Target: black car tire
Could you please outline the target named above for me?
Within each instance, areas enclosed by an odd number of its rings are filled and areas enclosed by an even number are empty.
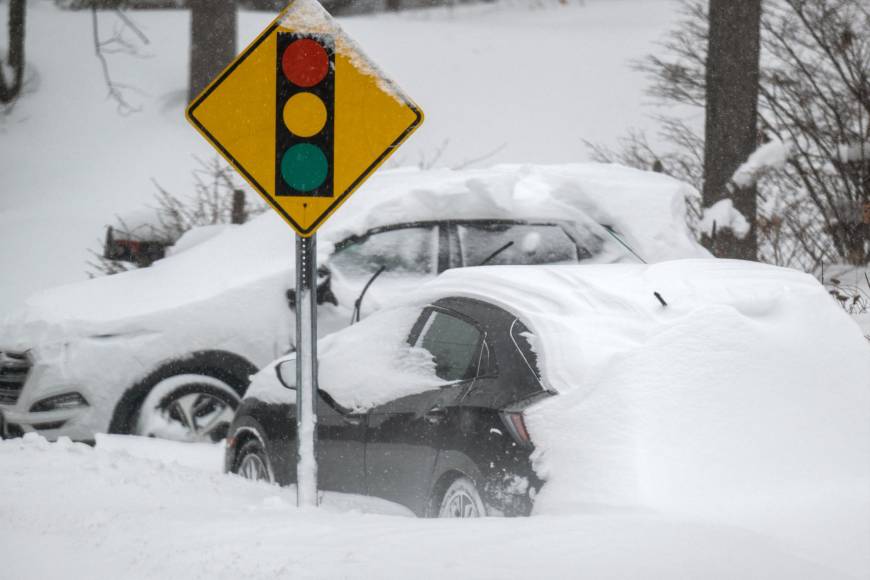
[[[460,476],[452,482],[443,495],[437,517],[444,518],[468,518],[483,517],[487,515],[484,503],[473,481],[465,476]]]
[[[262,444],[257,438],[250,438],[242,446],[233,467],[232,472],[252,481],[265,481],[270,483],[273,481],[272,472],[269,462],[268,457]]]

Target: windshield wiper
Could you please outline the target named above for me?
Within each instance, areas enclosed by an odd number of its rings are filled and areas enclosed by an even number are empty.
[[[363,299],[370,286],[381,273],[386,270],[386,266],[382,265],[370,278],[364,286],[360,294],[354,303],[354,308],[350,323],[351,325],[360,320],[361,306]]]
[[[507,249],[513,245],[514,245],[514,241],[510,241],[505,244],[496,250],[492,253],[477,266],[482,266],[486,264]]]
[[[608,225],[601,224],[607,233],[639,260],[646,265],[648,263],[624,241],[623,241],[619,235],[612,226]]]

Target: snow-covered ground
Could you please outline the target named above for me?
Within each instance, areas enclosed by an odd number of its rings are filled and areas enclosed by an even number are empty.
[[[483,158],[486,165],[498,162],[573,162],[588,157],[583,139],[611,143],[631,126],[649,126],[643,107],[644,76],[630,70],[626,63],[648,51],[676,16],[672,0],[574,0],[525,3],[506,0],[499,3],[411,13],[344,18],[340,24],[425,110],[427,122],[394,157],[393,164],[455,166]],[[99,61],[94,57],[90,12],[60,12],[51,0],[37,0],[27,3],[27,62],[35,76],[26,94],[7,117],[0,118],[0,272],[0,318],[34,291],[85,277],[88,248],[96,248],[113,217],[154,202],[154,178],[167,190],[180,194],[191,193],[197,158],[212,159],[213,151],[183,118],[187,77],[189,18],[185,11],[147,11],[130,13],[151,43],[140,48],[149,58],[108,55],[113,80],[135,88],[125,94],[142,111],[128,116],[117,115],[114,102],[107,99]],[[239,22],[239,48],[245,46],[275,15],[241,11]],[[100,13],[101,34],[109,36],[118,19],[110,12]],[[0,42],[5,38],[6,26],[0,26]]]
[[[410,518],[395,505],[330,494],[318,510],[297,510],[294,491],[220,474],[214,447],[191,448],[156,440],[102,439],[95,448],[66,441],[50,444],[34,435],[22,440],[0,441],[0,518],[0,577],[21,580],[51,578],[137,579],[310,578],[492,578],[699,579],[859,579],[867,576],[812,559],[796,544],[731,526],[637,510],[600,510],[568,516],[470,520],[431,520]],[[870,546],[867,536],[849,537],[847,546],[832,546],[842,551]],[[823,522],[835,529],[836,520]]]

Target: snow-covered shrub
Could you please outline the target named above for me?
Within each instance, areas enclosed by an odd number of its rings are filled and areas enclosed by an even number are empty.
[[[132,240],[149,240],[167,247],[178,241],[183,234],[195,227],[244,222],[249,218],[265,211],[267,207],[257,196],[242,188],[237,179],[235,172],[221,160],[216,157],[206,161],[197,158],[199,167],[193,170],[194,188],[192,195],[182,196],[166,190],[155,179],[154,183],[158,190],[155,196],[155,205],[126,216],[117,216],[115,224],[111,225],[110,235],[125,237]],[[92,277],[118,273],[146,265],[150,265],[150,261],[137,263],[116,259],[107,254],[92,252],[93,260],[88,263],[88,275]],[[244,205],[234,211],[234,197],[238,191],[244,192]]]

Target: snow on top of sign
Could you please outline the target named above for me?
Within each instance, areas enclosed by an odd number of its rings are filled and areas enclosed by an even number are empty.
[[[355,41],[345,34],[338,24],[317,0],[294,0],[281,15],[279,21],[281,26],[294,31],[328,34],[334,38],[336,52],[349,60],[357,70],[375,79],[376,83],[381,90],[396,100],[403,103],[407,100],[392,82],[384,74],[375,63],[370,60]]]

